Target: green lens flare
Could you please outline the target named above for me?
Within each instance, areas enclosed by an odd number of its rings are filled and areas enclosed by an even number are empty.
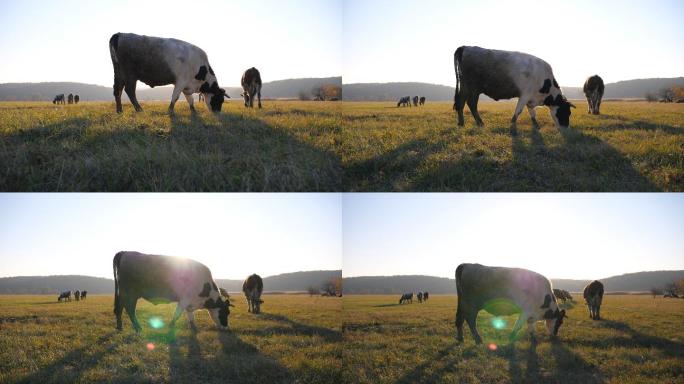
[[[503,329],[506,327],[506,322],[503,318],[499,317],[493,317],[491,321],[493,327],[498,330]]]
[[[152,328],[157,329],[162,328],[164,325],[164,323],[162,319],[158,317],[152,317],[149,319],[149,323]]]

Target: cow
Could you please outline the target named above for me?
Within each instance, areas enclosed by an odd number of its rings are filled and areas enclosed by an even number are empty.
[[[586,286],[583,291],[583,296],[587,304],[590,318],[594,320],[600,320],[600,307],[602,302],[602,298],[604,293],[604,287],[602,283],[596,280],[594,280]]]
[[[74,99],[73,94],[70,93],[68,96],[68,104],[73,104]]]
[[[565,298],[565,299],[573,301],[573,298],[571,294],[566,290],[561,290]]]
[[[193,260],[184,258],[147,254],[130,251],[120,251],[113,257],[113,268],[115,287],[114,312],[116,316],[118,330],[122,330],[122,313],[125,309],[137,334],[142,330],[136,316],[136,307],[138,299],[143,298],[154,304],[173,302],[178,302],[173,318],[170,324],[172,328],[185,309],[191,329],[196,329],[194,318],[194,311],[204,309],[208,310],[211,317],[218,328],[222,330],[228,330],[231,301],[223,299],[209,269],[203,264]]]
[[[423,294],[422,292],[418,292],[416,296],[417,296],[417,299],[419,303],[422,303],[423,301]]]
[[[74,297],[76,301],[79,301],[80,299],[80,292],[81,291],[78,290],[74,291]]]
[[[549,64],[534,56],[519,52],[486,49],[474,46],[461,46],[454,52],[454,64],[456,75],[456,86],[453,109],[457,111],[457,126],[464,126],[464,106],[467,104],[478,126],[484,125],[477,109],[479,95],[483,93],[495,100],[519,97],[511,122],[511,129],[515,130],[516,121],[526,105],[533,124],[537,128],[535,107],[543,105],[548,106],[553,120],[557,127],[568,127],[572,104],[563,95]]]
[[[261,78],[260,73],[256,68],[253,67],[246,70],[243,74],[241,80],[241,85],[243,89],[242,97],[243,95],[244,103],[245,107],[253,108],[254,97],[258,97],[258,108],[262,108],[261,99],[261,94],[262,82]]]
[[[74,95],[74,103],[77,104],[79,103],[80,99],[79,95]]]
[[[593,75],[588,78],[585,82],[583,87],[583,91],[587,99],[588,105],[588,113],[590,114],[599,115],[599,111],[602,97],[604,93],[604,83],[601,77],[597,75]]]
[[[427,292],[423,292],[423,301],[427,301],[429,298],[429,292],[425,291]]]
[[[513,328],[510,338],[512,342],[525,322],[532,342],[536,342],[536,338],[534,325],[538,321],[545,320],[547,330],[552,337],[556,337],[566,315],[565,310],[560,310],[555,299],[550,282],[547,278],[533,271],[517,268],[493,267],[476,264],[462,264],[457,267],[455,274],[458,304],[456,314],[457,341],[463,342],[463,325],[464,321],[468,323],[471,333],[477,344],[483,343],[476,327],[476,320],[479,311],[483,309],[495,316],[506,316],[518,313],[519,317]]]
[[[402,304],[408,302],[412,303],[413,295],[412,291],[411,293],[403,293],[399,301],[399,304]]]
[[[58,302],[61,302],[63,298],[64,300],[65,301],[71,301],[71,297],[72,293],[71,291],[63,291],[65,292],[61,292],[58,298]]]
[[[413,106],[418,106],[419,98],[419,96],[414,96],[412,100],[413,100]]]
[[[81,291],[81,300],[85,300],[87,295],[87,291],[86,290],[82,290],[84,291]]]
[[[57,94],[53,100],[53,104],[65,104],[65,95],[63,94],[59,94],[58,96]]]
[[[419,100],[419,103],[422,107],[425,104],[426,98],[427,97],[421,96]]]
[[[248,312],[256,314],[260,313],[260,306],[263,301],[261,297],[263,290],[263,281],[261,277],[256,274],[252,274],[244,281],[242,289],[245,296],[247,300],[248,306]]]
[[[400,98],[397,104],[397,107],[404,106],[409,106],[411,105],[410,96],[405,96]]]
[[[141,113],[142,109],[138,102],[135,91],[138,80],[152,87],[170,84],[174,85],[170,104],[168,108],[169,113],[173,113],[175,104],[182,92],[190,107],[191,111],[195,112],[193,94],[199,92],[204,94],[206,106],[216,113],[220,112],[225,98],[229,98],[224,89],[219,88],[216,76],[208,61],[206,53],[201,49],[189,43],[176,39],[145,36],[128,33],[116,33],[109,39],[109,46],[114,72],[114,83],[113,87],[117,113],[122,113],[121,94],[124,89],[136,111]]]
[[[559,289],[554,288],[553,291],[554,295],[556,298],[564,303],[566,302],[566,297],[563,291]]]

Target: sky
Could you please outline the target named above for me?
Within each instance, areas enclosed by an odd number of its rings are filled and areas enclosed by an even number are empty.
[[[243,279],[250,274],[257,273],[263,277],[297,271],[342,269],[341,198],[339,194],[83,194],[24,194],[0,194],[0,277],[73,274],[112,278],[112,260],[116,252],[123,250],[187,257],[202,262],[210,268],[214,278]]]
[[[453,278],[456,267],[461,263],[478,263],[486,265],[526,268],[542,274],[549,278],[596,279],[634,272],[660,270],[682,270],[684,264],[684,194],[399,194],[344,194],[343,199],[343,273],[344,277],[383,275],[428,275]]]
[[[584,0],[562,1],[523,0],[509,1],[481,0],[465,1],[443,0],[344,0],[343,57],[343,83],[416,81],[455,86],[453,55],[458,46],[473,45],[487,48],[525,52],[544,59],[552,66],[555,77],[562,86],[582,86],[588,76],[599,74],[606,83],[639,78],[684,76],[684,29],[682,25],[684,0],[610,0],[602,1]]]
[[[205,0],[198,2],[171,0],[110,0],[94,1],[72,0],[49,1],[37,0],[1,0],[0,5],[0,83],[21,82],[69,81],[109,86],[113,85],[113,71],[108,45],[111,35],[117,32],[129,32],[153,36],[177,38],[197,45],[206,52],[221,86],[239,86],[243,71],[253,66],[259,68],[264,82],[291,78],[340,76],[342,71],[342,0],[235,0],[225,1]]]

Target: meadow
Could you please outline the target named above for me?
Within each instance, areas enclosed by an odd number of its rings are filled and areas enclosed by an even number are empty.
[[[153,305],[143,300],[138,303],[138,318],[143,326],[141,334],[135,335],[128,318],[124,315],[124,331],[116,331],[113,311],[113,296],[90,296],[83,302],[57,303],[56,295],[42,296],[0,296],[0,383],[83,383],[101,382],[124,383],[332,383],[341,381],[341,299],[303,295],[265,295],[261,315],[249,314],[243,295],[234,295],[230,319],[231,330],[226,332],[217,330],[206,311],[196,311],[197,332],[190,331],[184,314],[173,331],[164,323],[171,319],[176,304]]]
[[[515,136],[511,134],[510,120],[515,108],[514,102],[480,102],[479,109],[485,128],[478,128],[466,107],[464,127],[457,127],[452,103],[429,102],[423,107],[397,108],[396,103],[366,102],[345,102],[340,156],[343,169],[343,186],[346,191],[678,191],[684,190],[684,104],[606,101],[601,106],[601,116],[587,115],[586,101],[575,101],[577,108],[572,110],[569,130],[559,130],[554,126],[547,108],[537,108],[537,117],[542,128],[533,130],[527,109],[519,117]]]
[[[313,102],[264,101],[264,109],[247,110],[239,101],[224,103],[223,113],[217,117],[202,104],[197,107],[198,114],[191,114],[186,102],[179,102],[172,117],[167,112],[168,102],[144,102],[144,112],[137,114],[129,103],[124,104],[124,114],[116,115],[114,102],[88,102],[75,105],[57,106],[47,102],[0,102],[0,190],[7,191],[341,191],[341,170],[339,159],[335,154],[341,123],[339,103]]]
[[[562,326],[557,341],[551,341],[542,323],[536,324],[539,340],[535,347],[524,333],[515,343],[508,343],[508,336],[517,316],[503,317],[505,327],[499,330],[492,325],[493,317],[482,311],[478,318],[478,328],[483,340],[483,345],[476,345],[466,327],[464,345],[456,342],[454,321],[456,305],[456,296],[434,295],[427,303],[397,304],[399,295],[346,295],[343,299],[344,314],[343,327],[344,348],[343,353],[345,382],[366,383],[607,383],[681,383],[684,372],[684,300],[655,298],[643,295],[606,295],[601,311],[603,319],[598,321],[589,320],[586,306],[578,301],[565,304],[569,317]]]

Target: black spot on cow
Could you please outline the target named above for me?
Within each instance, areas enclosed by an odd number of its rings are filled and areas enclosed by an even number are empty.
[[[199,70],[196,76],[195,75],[195,79],[200,80],[205,80],[207,72],[207,67],[203,65],[201,66],[200,66]]]
[[[207,82],[206,82],[202,84],[199,90],[203,93],[209,93],[211,88]]]
[[[550,79],[545,79],[543,86],[539,90],[540,93],[547,93],[551,90],[550,89],[552,83]]]
[[[545,319],[551,319],[556,318],[556,312],[550,309],[548,309],[545,313],[543,317]]]
[[[554,87],[558,88],[559,90],[560,88],[558,84],[555,79],[554,77],[553,79],[553,83]]]
[[[552,303],[552,299],[551,295],[547,294],[544,298],[544,302],[540,308],[549,308],[551,301]]]
[[[202,291],[199,295],[199,297],[209,297],[211,289],[211,287],[209,283],[205,283]]]
[[[212,76],[215,76],[215,74],[211,66],[209,64],[208,68],[209,72]]]
[[[550,95],[544,99],[544,105],[549,106],[553,105],[554,101],[554,98]]]

